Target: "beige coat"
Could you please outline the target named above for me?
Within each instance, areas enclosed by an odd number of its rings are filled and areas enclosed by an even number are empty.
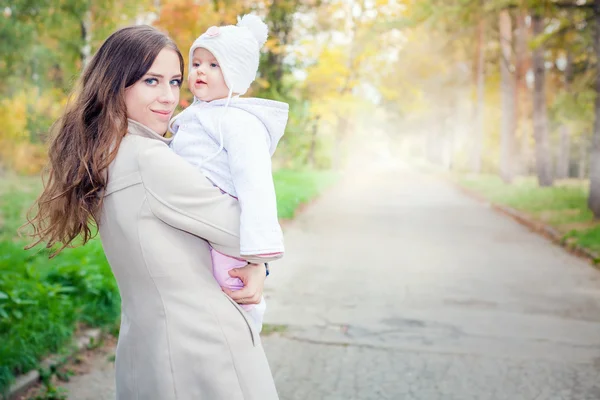
[[[212,186],[202,174],[167,148],[169,141],[141,124],[130,120],[129,129],[109,170],[109,183],[106,190],[100,225],[100,233],[105,253],[117,280],[122,300],[122,319],[116,358],[117,400],[221,400],[252,399],[269,400],[278,398],[271,373],[258,335],[245,313],[236,303],[223,293],[213,277],[208,241],[221,253],[239,256],[239,207],[235,200]]]

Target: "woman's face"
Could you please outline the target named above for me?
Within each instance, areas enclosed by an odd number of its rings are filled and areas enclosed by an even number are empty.
[[[125,90],[125,101],[128,118],[140,123],[161,135],[167,131],[168,124],[179,101],[180,89],[182,80],[179,57],[175,51],[165,48],[158,55],[147,73],[137,82]]]

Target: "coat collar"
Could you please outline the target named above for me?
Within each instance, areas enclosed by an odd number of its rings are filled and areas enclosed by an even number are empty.
[[[128,133],[133,135],[140,136],[151,139],[158,140],[168,145],[172,142],[172,138],[166,138],[158,134],[154,131],[138,122],[128,118]]]

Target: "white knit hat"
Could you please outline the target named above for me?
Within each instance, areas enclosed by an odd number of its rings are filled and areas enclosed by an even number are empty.
[[[190,49],[189,59],[191,71],[191,62],[194,51],[198,48],[204,48],[212,53],[218,62],[224,76],[225,82],[231,92],[241,95],[245,94],[256,77],[259,64],[260,48],[265,44],[268,34],[268,27],[257,15],[248,14],[238,19],[237,25],[231,25],[220,27],[213,26],[195,40]]]

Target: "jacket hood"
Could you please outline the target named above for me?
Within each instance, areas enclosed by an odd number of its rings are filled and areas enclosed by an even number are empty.
[[[274,153],[279,141],[284,134],[287,123],[289,111],[289,105],[286,103],[272,100],[257,98],[247,98],[235,97],[230,100],[228,107],[245,111],[257,117],[265,126],[270,138],[270,154]],[[210,106],[223,107],[226,103],[226,99],[221,99],[210,102]],[[223,117],[227,120],[227,111]]]

